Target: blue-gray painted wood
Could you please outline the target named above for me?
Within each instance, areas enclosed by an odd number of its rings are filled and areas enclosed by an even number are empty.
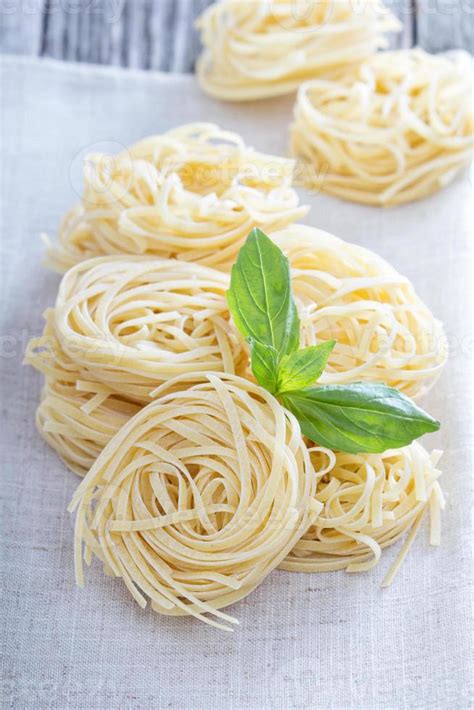
[[[421,44],[428,42],[431,51],[436,52],[454,49],[464,49],[472,53],[474,52],[474,0],[417,0],[418,5],[417,20],[418,37]]]
[[[191,72],[200,49],[199,37],[194,27],[194,20],[213,0],[0,0],[0,52],[51,57],[68,61],[87,62],[153,70]],[[474,0],[386,0],[386,4],[399,16],[403,23],[403,32],[389,38],[391,48],[409,47],[416,43],[430,51],[463,48],[473,52],[474,32]]]

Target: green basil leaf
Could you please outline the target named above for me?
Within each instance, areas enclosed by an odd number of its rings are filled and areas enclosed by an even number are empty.
[[[332,449],[352,453],[380,453],[391,448],[401,448],[425,433],[437,431],[441,425],[417,406],[408,398],[397,390],[381,384],[356,383],[348,386],[330,385],[310,388],[294,392],[286,393],[281,396],[281,403],[298,418],[303,433],[314,442]]]
[[[277,389],[278,355],[275,349],[250,338],[249,341],[251,352],[251,365],[252,371],[258,383],[266,389],[272,394],[276,393]]]
[[[319,379],[325,368],[330,354],[337,341],[332,340],[313,346],[307,347],[287,355],[282,358],[278,370],[278,393],[302,389],[313,384]]]
[[[291,291],[290,269],[288,260],[277,246],[259,229],[253,229],[239,253],[237,260],[232,269],[230,289],[227,293],[227,299],[235,324],[243,336],[271,347],[275,350],[279,359],[284,355],[295,351],[299,345],[299,319]]]

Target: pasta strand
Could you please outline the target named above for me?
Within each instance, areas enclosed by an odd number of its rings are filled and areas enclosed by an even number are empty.
[[[362,65],[338,80],[317,79],[304,83],[299,89],[291,132],[291,150],[303,164],[302,179],[307,187],[350,200],[376,206],[392,206],[419,199],[447,185],[472,159],[474,152],[474,114],[472,104],[472,60],[467,54],[459,53],[453,56],[430,55],[420,49],[376,53]]]

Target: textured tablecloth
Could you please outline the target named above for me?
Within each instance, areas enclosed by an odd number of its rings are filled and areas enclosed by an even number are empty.
[[[77,197],[81,156],[90,149],[116,149],[149,134],[189,121],[214,121],[239,132],[258,149],[285,153],[292,98],[242,105],[222,104],[202,96],[192,77],[158,75],[4,58],[1,65],[2,255],[1,265],[2,467],[2,554],[3,692],[5,707],[41,709],[46,708],[169,708],[174,710],[314,708],[318,710],[430,708],[469,708],[472,581],[469,515],[473,451],[471,398],[472,340],[471,244],[472,219],[468,202],[473,182],[465,175],[441,193],[421,202],[385,211],[301,193],[314,206],[307,221],[381,253],[413,280],[419,293],[446,325],[451,348],[451,360],[438,385],[423,404],[444,423],[441,431],[424,443],[445,449],[442,484],[447,496],[441,548],[430,548],[425,525],[392,587],[382,591],[379,583],[400,546],[387,550],[379,566],[369,573],[350,575],[343,572],[307,575],[274,572],[253,594],[230,610],[242,622],[233,634],[222,633],[193,620],[159,616],[134,604],[120,581],[105,577],[97,563],[88,573],[84,591],[75,587],[73,567],[73,520],[65,508],[78,482],[35,432],[34,414],[40,392],[41,376],[20,364],[27,339],[42,330],[41,311],[54,301],[59,278],[41,267],[42,247],[38,235],[42,230],[53,234],[63,212]]]

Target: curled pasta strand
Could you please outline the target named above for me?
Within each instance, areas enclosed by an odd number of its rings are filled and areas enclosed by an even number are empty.
[[[46,383],[36,422],[41,433],[71,469],[83,476],[107,442],[124,422],[124,413],[149,402],[159,391],[160,383],[180,374],[191,384],[196,382],[194,373],[204,367],[251,377],[247,347],[233,327],[225,298],[229,276],[208,268],[177,261],[156,261],[141,257],[103,257],[75,266],[63,279],[56,308],[47,310],[44,335],[31,341],[24,359],[45,374]],[[444,330],[414,292],[410,282],[373,253],[315,229],[296,224],[272,236],[288,256],[292,265],[292,280],[302,327],[302,345],[311,345],[334,338],[337,342],[320,382],[347,384],[357,380],[384,382],[418,398],[434,384],[447,358]]]
[[[307,186],[346,199],[377,206],[397,205],[429,195],[452,181],[458,172],[471,162],[474,152],[474,114],[472,108],[472,59],[461,53],[450,57],[430,55],[420,49],[376,53],[362,65],[338,80],[316,79],[304,83],[299,89],[291,132],[291,150],[307,168],[301,173]]]
[[[236,620],[219,610],[246,596],[279,564],[316,516],[311,504],[315,497],[316,476],[296,420],[271,395],[255,384],[234,375],[201,373],[201,382],[183,390],[176,389],[177,381],[160,387],[160,396],[133,417],[108,444],[76,491],[70,509],[77,509],[75,539],[76,574],[79,584],[83,584],[83,558],[98,557],[112,574],[121,578],[138,603],[143,607],[149,597],[156,612],[173,615],[190,615],[225,630]],[[211,423],[207,434],[203,433],[203,420]],[[332,457],[332,453],[321,450],[320,455]]]
[[[436,381],[447,359],[447,344],[443,328],[415,292],[411,283],[380,257],[368,250],[341,240],[323,231],[302,225],[294,225],[271,236],[288,257],[292,268],[292,281],[302,325],[302,344],[314,345],[322,341],[334,339],[336,343],[320,382],[328,384],[342,384],[361,380],[383,382],[400,390],[411,397],[417,398],[424,394]]]
[[[300,4],[286,0],[222,0],[211,5],[198,19],[197,26],[200,31],[204,50],[197,64],[198,81],[205,92],[218,98],[234,101],[251,100],[291,93],[305,80],[316,77],[331,77],[343,75],[378,49],[388,45],[383,33],[400,30],[401,24],[378,0],[357,4],[347,0],[316,0]]]
[[[248,367],[247,347],[231,323],[225,295],[228,285],[228,276],[211,268],[174,260],[155,260],[144,257],[99,257],[79,264],[68,271],[61,281],[55,307],[47,313],[47,324],[44,336],[31,342],[27,350],[26,361],[43,371],[48,378],[74,383],[79,380],[101,383],[110,391],[138,404],[148,404],[151,391],[174,375],[199,371],[240,373]]]
[[[415,442],[405,448],[387,451],[382,454],[359,455],[336,453],[334,467],[318,479],[316,496],[324,505],[318,517],[280,565],[282,569],[301,572],[318,572],[344,569],[349,572],[367,571],[379,562],[382,550],[391,545],[404,535],[409,533],[398,557],[384,580],[384,586],[390,584],[413,542],[424,515],[429,509],[432,522],[430,544],[439,544],[439,517],[444,504],[438,481],[441,471],[436,468],[441,452],[435,451],[430,455],[421,444]],[[316,472],[324,460],[318,451],[310,449],[311,459]]]
[[[57,245],[44,236],[47,248],[47,265],[61,273],[75,264],[96,256],[125,254],[178,259],[202,264],[225,270],[231,266],[251,229],[257,225],[268,232],[282,228],[305,215],[308,208],[299,205],[298,194],[291,188],[294,160],[260,153],[245,145],[241,137],[212,124],[199,123],[185,125],[161,135],[146,138],[117,155],[94,154],[87,157],[84,170],[84,190],[81,202],[65,216],[60,227]]]

